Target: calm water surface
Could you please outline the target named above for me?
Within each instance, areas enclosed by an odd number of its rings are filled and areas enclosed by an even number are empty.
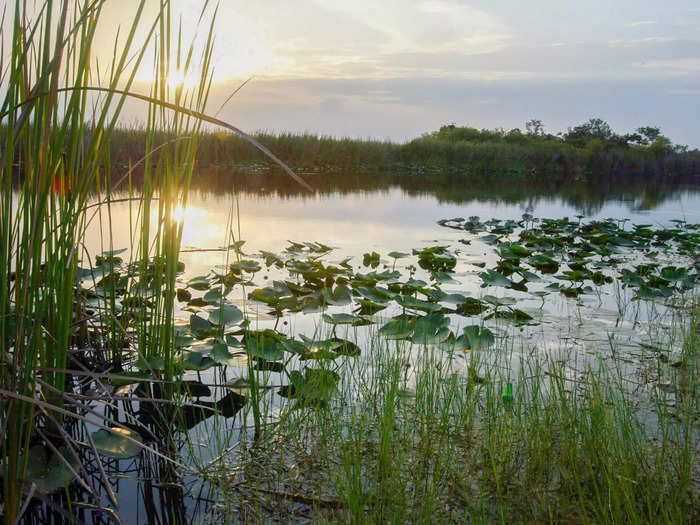
[[[183,226],[183,252],[180,259],[187,265],[184,279],[197,275],[205,275],[215,266],[232,262],[230,253],[211,251],[230,242],[232,237],[246,240],[243,251],[253,256],[263,250],[279,253],[288,245],[288,240],[320,242],[336,248],[323,259],[328,263],[336,263],[349,256],[356,271],[361,271],[362,254],[373,251],[380,253],[384,264],[393,265],[386,253],[443,244],[460,251],[455,276],[459,283],[443,287],[445,291],[477,296],[487,293],[503,296],[505,289],[481,289],[480,270],[471,262],[486,261],[490,267],[497,260],[493,248],[477,240],[470,233],[441,227],[435,222],[445,218],[478,216],[484,219],[520,219],[525,212],[544,219],[585,215],[585,220],[611,218],[661,226],[669,225],[674,218],[700,224],[700,192],[688,189],[674,192],[649,204],[648,194],[598,201],[593,205],[555,195],[505,202],[495,198],[469,199],[467,188],[460,202],[441,200],[429,192],[409,192],[393,186],[380,191],[335,193],[312,196],[283,196],[273,193],[221,193],[193,192],[186,207],[177,211]],[[637,345],[643,331],[634,323],[615,320],[616,296],[610,289],[595,297],[585,295],[580,302],[553,293],[544,307],[540,300],[523,293],[518,307],[532,314],[539,323],[533,327],[515,329],[506,322],[493,321],[489,326],[498,336],[507,336],[518,330],[528,346],[543,348],[562,344],[575,352],[592,353],[608,343],[607,328],[620,334],[619,344]],[[109,465],[120,501],[120,515],[126,523],[169,523],[167,515],[172,512],[194,520],[207,505],[209,492],[196,479],[171,477],[163,463],[142,458],[114,461]],[[108,249],[129,248],[135,244],[129,231],[138,218],[136,207],[117,202],[111,209],[114,228],[111,246],[105,243],[95,219],[87,238],[88,248],[95,254]],[[209,424],[200,424],[190,430],[190,440],[199,445],[185,454],[184,462],[206,463],[211,454],[223,448],[219,440],[229,429],[242,427],[247,421],[237,417],[222,420],[218,431]],[[304,333],[312,337],[323,325],[318,314],[286,316],[290,335]],[[276,321],[264,312],[265,307],[248,304],[245,308],[258,329],[274,327]],[[280,276],[264,269],[253,278],[257,286],[261,287]],[[647,318],[660,312],[638,309],[637,317]],[[227,380],[245,375],[246,366],[237,372],[234,367]],[[453,325],[474,324],[452,315]],[[272,418],[282,401],[274,399]],[[232,432],[228,432],[232,449],[237,445]],[[470,237],[474,242],[467,246],[458,242]],[[361,342],[364,336],[361,330],[353,335]],[[569,321],[574,317],[588,322],[576,324]],[[246,292],[236,292],[241,305]],[[407,264],[400,260],[396,267],[404,269]],[[218,371],[203,373],[205,380]],[[521,355],[515,348],[513,359]],[[168,478],[175,482],[169,489]],[[508,290],[511,296],[521,294]]]
[[[459,204],[441,201],[428,193],[420,195],[409,194],[396,186],[382,191],[284,197],[274,194],[244,193],[223,195],[196,192],[191,195],[187,207],[178,214],[183,219],[183,248],[214,249],[226,244],[231,225],[237,238],[246,240],[245,252],[264,250],[278,252],[287,246],[287,240],[320,242],[337,248],[337,256],[356,256],[369,251],[388,252],[393,250],[406,251],[433,241],[452,241],[464,236],[464,232],[454,232],[438,226],[435,222],[442,218],[479,216],[483,219],[520,219],[523,213],[529,213],[537,217],[556,218],[585,215],[586,219],[614,218],[662,226],[674,219],[683,219],[691,223],[700,222],[700,192],[689,190],[677,193],[651,209],[644,209],[642,199],[612,200],[596,206],[592,214],[588,205],[577,206],[557,196],[533,199],[516,203],[506,203],[495,200],[466,200]],[[113,206],[112,215],[115,225],[113,248],[128,248],[131,244],[129,233],[129,205],[121,203]],[[185,253],[182,258],[190,275],[207,272],[213,265],[226,262],[226,255]],[[99,252],[101,241],[94,228],[88,238],[88,246]]]

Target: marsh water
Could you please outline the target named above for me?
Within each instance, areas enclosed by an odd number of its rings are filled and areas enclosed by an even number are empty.
[[[176,213],[183,226],[181,261],[185,264],[182,282],[234,262],[231,250],[218,250],[235,240],[245,240],[242,250],[246,258],[259,259],[261,250],[280,254],[291,242],[318,242],[333,248],[321,259],[330,265],[347,261],[357,271],[363,270],[363,254],[377,252],[380,256],[378,269],[407,271],[413,260],[391,258],[389,252],[407,253],[436,245],[447,246],[458,257],[452,281],[443,287],[446,292],[481,298],[486,292],[479,277],[484,262],[490,267],[497,260],[493,246],[480,242],[477,235],[440,226],[438,220],[456,217],[521,221],[523,215],[543,218],[581,220],[613,219],[621,224],[647,224],[664,228],[679,219],[691,224],[700,223],[700,186],[689,184],[579,185],[577,189],[537,188],[526,183],[502,183],[473,187],[467,182],[451,182],[447,185],[389,183],[382,185],[367,181],[368,189],[318,184],[324,190],[314,195],[290,190],[286,182],[276,188],[274,180],[254,180],[249,184],[219,184],[215,187],[195,186],[186,205]],[[610,344],[609,334],[613,326],[622,348],[638,349],[644,341],[644,322],[667,315],[663,308],[635,306],[634,319],[619,319],[620,304],[631,305],[630,297],[610,288],[574,300],[555,293],[545,298],[524,296],[520,306],[535,322],[515,325],[495,320],[489,324],[498,338],[519,335],[525,343],[511,344],[513,360],[523,356],[527,348],[563,345],[570,351],[591,354]],[[196,522],[216,505],[216,495],[199,479],[179,475],[156,458],[145,459],[113,460],[108,466],[119,501],[119,515],[125,523],[174,523],[184,519]],[[231,417],[217,416],[218,424],[192,424],[188,449],[180,451],[183,463],[205,464],[212,456],[238,446],[232,430],[239,432],[249,424],[250,415],[235,414]],[[122,202],[111,205],[113,229],[110,245],[98,231],[96,220],[87,238],[88,248],[95,253],[134,246],[130,231],[136,213],[132,203]],[[242,308],[256,329],[283,328],[265,305],[245,300],[252,288],[268,286],[279,277],[280,270],[263,267],[246,287],[233,293],[231,300]],[[284,314],[284,329],[290,336],[305,334],[311,338],[326,330],[318,312]],[[339,326],[344,335],[362,345],[368,328]],[[238,372],[233,365],[224,380],[232,385],[247,370],[243,361]],[[186,379],[211,378],[220,371],[188,372]],[[273,423],[283,399],[272,400],[268,420]],[[85,520],[100,523],[100,515],[94,513]],[[456,316],[451,316],[452,325],[466,324]],[[184,320],[191,312],[180,310]],[[415,278],[426,277],[418,269]]]

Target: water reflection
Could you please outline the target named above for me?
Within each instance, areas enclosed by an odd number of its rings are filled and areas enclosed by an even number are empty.
[[[601,180],[597,186],[575,182],[562,187],[555,183],[519,181],[507,183],[448,180],[430,187],[407,177],[399,183],[380,178],[372,180],[328,176],[309,181],[322,191],[315,195],[306,194],[273,174],[250,177],[243,183],[226,174],[219,184],[199,176],[186,206],[175,209],[175,218],[183,224],[183,255],[187,276],[206,274],[217,264],[225,264],[231,253],[211,251],[230,242],[232,231],[234,239],[245,239],[244,252],[253,253],[262,250],[278,252],[287,245],[287,240],[316,241],[338,248],[328,256],[335,261],[374,250],[383,254],[393,250],[406,252],[434,241],[456,243],[462,234],[438,226],[435,221],[448,217],[477,215],[484,218],[517,219],[525,212],[542,217],[562,217],[580,214],[593,218],[613,217],[630,219],[634,223],[666,224],[677,217],[700,223],[700,193],[686,182],[663,184],[653,181],[640,181],[624,187],[613,180]],[[134,518],[140,523],[184,523],[196,515],[200,499],[193,497],[181,471],[160,457],[143,453],[137,460],[105,462],[104,466],[123,506],[119,513]],[[178,457],[183,444],[174,442],[170,431],[194,432],[208,419],[233,418],[242,407],[241,396],[231,392],[215,401],[202,400],[177,410],[178,420],[173,419],[174,411],[142,403],[137,417],[152,431],[148,443],[166,456]],[[132,244],[135,207],[124,201],[112,206],[112,248],[129,248]],[[60,523],[65,518],[60,511],[69,502],[61,492],[35,511],[36,523]],[[481,281],[466,261],[455,274],[471,292],[479,289]],[[98,229],[97,220],[86,241],[92,254],[108,248],[102,244],[105,237]],[[76,515],[86,523],[110,523],[112,517],[80,507]],[[580,308],[561,298],[552,303],[565,314],[580,315]],[[294,330],[314,333],[314,319],[296,320]],[[71,502],[91,500],[78,485],[72,487]],[[84,465],[97,476],[95,457],[85,457]],[[492,263],[492,250],[483,249],[480,259]],[[533,313],[550,314],[539,307],[539,299],[532,301]],[[589,308],[601,310],[601,298]],[[220,433],[200,431],[212,439]],[[562,318],[551,315],[552,326]],[[571,327],[565,326],[562,333],[570,335]]]
[[[288,240],[313,240],[341,248],[337,256],[356,256],[368,251],[408,250],[429,240],[446,238],[446,232],[435,225],[437,220],[453,216],[511,219],[518,219],[525,212],[542,217],[559,217],[581,215],[591,218],[626,218],[639,223],[667,224],[671,219],[682,218],[690,222],[700,222],[700,187],[687,180],[645,180],[629,179],[623,184],[613,178],[599,180],[595,184],[577,181],[564,185],[550,181],[468,182],[450,179],[428,184],[413,177],[315,175],[308,181],[320,191],[312,195],[284,176],[271,173],[246,175],[227,172],[197,173],[186,207],[178,207],[174,214],[183,224],[182,244],[184,248],[212,250],[231,242],[232,238],[247,240],[243,250],[250,252],[261,250],[277,251],[286,246]],[[136,237],[129,231],[135,223],[136,208],[132,203],[123,202],[112,205],[112,223],[118,225],[111,234],[113,248],[129,248]],[[224,252],[193,252],[181,254],[191,276],[208,272],[213,266],[230,262]],[[87,238],[88,249],[94,253],[108,248],[103,243],[107,236],[101,234],[96,221]]]

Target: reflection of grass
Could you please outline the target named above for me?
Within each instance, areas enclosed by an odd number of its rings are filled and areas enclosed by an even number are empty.
[[[691,326],[685,332],[682,360],[674,366],[660,361],[646,383],[636,384],[622,361],[594,358],[573,374],[572,363],[564,364],[553,358],[532,356],[514,364],[509,351],[472,353],[469,366],[456,356],[449,358],[428,348],[413,355],[404,345],[374,338],[363,360],[347,366],[340,397],[330,410],[290,412],[284,425],[264,447],[257,448],[238,474],[209,472],[207,477],[218,486],[227,513],[235,509],[251,520],[278,518],[287,521],[291,509],[318,522],[384,523],[388,522],[567,523],[692,523],[698,519],[698,340],[699,310],[695,304]],[[513,383],[513,400],[505,395],[507,383]]]

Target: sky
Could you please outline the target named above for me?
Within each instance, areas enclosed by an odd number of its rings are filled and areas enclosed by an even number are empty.
[[[526,119],[542,119],[546,132],[557,133],[596,116],[605,119],[618,133],[630,132],[640,126],[657,125],[674,142],[700,148],[700,2],[696,0],[473,0],[378,1],[356,0],[220,0],[215,26],[214,81],[210,107],[214,112],[243,80],[253,77],[222,109],[217,116],[247,131],[308,132],[330,135],[405,141],[449,123],[484,128],[523,128]],[[106,30],[99,34],[97,47],[112,48],[115,27],[130,23],[137,0],[107,0],[105,11]],[[173,0],[173,13],[181,13],[187,38],[206,35],[206,23],[196,30],[202,0]],[[137,122],[144,111],[131,103],[123,118]],[[148,0],[144,21],[148,20],[158,2]],[[147,69],[137,85],[143,90],[149,81]]]

